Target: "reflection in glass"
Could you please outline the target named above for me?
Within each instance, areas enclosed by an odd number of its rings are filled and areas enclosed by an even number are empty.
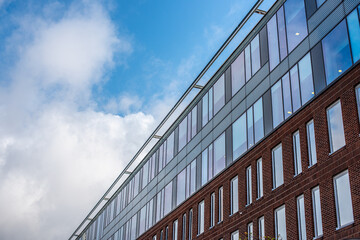
[[[299,85],[298,70],[298,66],[296,65],[290,70],[291,88],[292,101],[293,113],[301,107],[300,88]]]
[[[186,119],[185,117],[179,125],[179,151],[186,145],[187,141],[186,135],[187,131],[187,118]]]
[[[354,221],[351,194],[351,193],[348,170],[347,170],[334,177],[334,187],[335,191],[336,207],[337,219],[338,227],[341,227],[353,222]]]
[[[204,185],[208,180],[208,149],[205,149],[202,153],[202,163],[201,174],[202,172],[201,177],[201,185]]]
[[[302,195],[297,198],[297,208],[298,224],[299,240],[306,240],[306,229],[305,214],[304,197],[304,195]]]
[[[262,160],[261,157],[258,161],[257,159],[257,198],[261,198],[263,195],[263,182],[262,165]]]
[[[230,191],[231,195],[230,194],[231,199],[230,210],[230,215],[234,214],[234,213],[238,212],[239,207],[237,206],[239,205],[238,200],[238,177],[236,177],[231,180],[231,187]]]
[[[312,119],[311,121],[307,123],[307,140],[308,146],[309,162],[309,166],[312,166],[313,164],[317,163],[316,151],[315,136],[314,127],[314,123]]]
[[[276,15],[277,15],[278,26],[279,36],[280,57],[280,61],[282,61],[287,55],[287,48],[286,31],[285,27],[284,10],[282,6],[278,11]]]
[[[286,73],[282,78],[283,95],[284,107],[284,113],[285,119],[291,115],[292,113],[292,106],[291,95],[289,73]]]
[[[171,182],[163,189],[165,189],[164,204],[164,215],[167,215],[172,209],[172,182]]]
[[[252,202],[252,187],[251,170],[251,166],[249,166],[246,170],[246,182],[247,198],[247,205],[251,204]]]
[[[259,39],[259,35],[255,35],[257,36],[251,41],[251,50],[252,74],[255,74],[260,68],[260,54]]]
[[[285,209],[285,205],[283,205],[275,210],[275,236],[279,239],[285,240],[287,239],[286,228],[286,222]]]
[[[318,186],[312,189],[312,197],[313,211],[314,225],[314,229],[315,237],[318,237],[322,235],[323,234],[322,223],[321,204],[320,199],[320,195],[319,186]]]
[[[247,150],[247,138],[246,119],[246,114],[244,113],[239,119],[234,122],[232,127],[233,143],[233,160],[235,160]]]
[[[225,94],[224,77],[224,73],[217,81],[214,85],[213,87],[214,91],[214,115],[224,106],[225,102]]]
[[[170,162],[172,159],[174,155],[174,132],[172,132],[168,138],[166,142],[167,142],[167,149],[166,164]]]
[[[268,41],[269,49],[269,57],[270,71],[276,67],[279,63],[279,53],[278,49],[279,49],[278,41],[277,22],[276,15],[274,15],[269,21],[267,24]]]
[[[185,200],[185,195],[186,185],[186,168],[178,174],[177,179],[177,206]]]
[[[283,103],[281,85],[281,81],[278,81],[277,83],[272,86],[271,90],[272,106],[273,126],[274,128],[280,124],[284,119],[283,110]]]
[[[281,144],[272,150],[272,162],[273,180],[273,189],[277,188],[278,187],[284,183],[283,172],[283,167],[282,150],[282,146]]]
[[[200,234],[204,232],[204,201],[203,201],[198,204],[198,234]]]
[[[252,147],[254,144],[254,136],[253,131],[254,133],[253,124],[253,109],[251,106],[247,111],[247,118],[248,138],[248,148]]]
[[[299,68],[300,84],[301,90],[301,94],[302,104],[304,104],[310,100],[314,95],[314,90],[312,72],[310,53],[309,53],[303,57],[299,62],[298,64]]]
[[[344,130],[340,99],[339,101],[327,109],[327,116],[329,133],[330,147],[330,152],[333,152],[339,149],[345,145],[345,141]]]
[[[245,76],[244,55],[244,51],[243,51],[232,64],[231,67],[231,77],[232,83],[231,81],[232,87],[232,96],[234,96],[240,89],[245,83]]]
[[[348,23],[349,33],[350,38],[353,61],[356,62],[360,59],[360,25],[359,20],[358,11],[356,8],[353,12],[348,15],[347,19]]]
[[[264,135],[264,131],[263,114],[262,98],[261,98],[253,105],[254,111],[254,131],[255,143],[262,139]]]
[[[324,58],[325,71],[327,84],[329,84],[339,76],[352,65],[352,62],[350,52],[349,42],[347,29],[345,19],[325,37],[322,41],[323,52]]]
[[[203,96],[202,101],[202,126],[205,126],[209,119],[208,116],[208,96],[209,94],[207,93]]]
[[[295,171],[295,175],[297,175],[302,172],[301,160],[301,156],[300,141],[299,131],[298,131],[293,134],[293,143],[294,161]]]
[[[245,61],[246,77],[246,81],[248,81],[251,77],[252,73],[251,72],[251,64],[250,47],[250,43],[245,49]]]
[[[225,168],[225,133],[224,133],[214,141],[214,175],[216,175],[222,170]]]

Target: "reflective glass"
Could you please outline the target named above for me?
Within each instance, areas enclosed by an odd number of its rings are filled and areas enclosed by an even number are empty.
[[[250,43],[245,49],[245,61],[246,77],[246,81],[248,81],[251,77],[252,73],[251,75],[251,62],[250,47]]]
[[[278,81],[277,83],[272,86],[271,90],[272,106],[273,126],[274,128],[278,126],[284,119],[283,110],[283,105],[282,92],[281,81]]]
[[[299,240],[306,240],[306,231],[305,214],[304,197],[303,195],[302,195],[297,198],[297,208],[298,224]]]
[[[141,172],[137,172],[137,173],[134,178],[134,196],[136,196],[138,194],[139,190],[140,173]]]
[[[208,121],[208,95],[210,94],[206,93],[202,99],[202,126],[205,126]]]
[[[192,240],[192,224],[193,226],[192,222],[193,216],[193,211],[194,210],[190,209],[189,214],[189,240]]]
[[[299,131],[298,131],[293,134],[293,145],[294,159],[295,175],[297,175],[302,172],[301,160],[301,156],[300,141]]]
[[[312,72],[310,53],[309,53],[303,57],[299,62],[298,64],[299,68],[299,76],[300,80],[301,94],[302,104],[304,104],[310,100],[314,95],[314,90]]]
[[[231,235],[231,240],[238,240],[239,238],[239,231],[235,231],[237,232],[233,232]]]
[[[178,142],[179,146],[177,147],[179,147],[179,151],[186,145],[187,141],[187,136],[186,138],[187,132],[187,118],[184,118],[180,124],[179,125],[179,140],[178,138],[179,144]]]
[[[224,77],[224,73],[217,81],[214,85],[213,90],[214,88],[214,115],[224,106],[225,102],[225,94]]]
[[[215,224],[215,193],[212,193],[210,197],[210,227],[213,227]]]
[[[200,234],[204,232],[204,201],[203,201],[198,204],[198,234]]]
[[[231,215],[237,212],[238,212],[239,207],[238,198],[238,177],[235,177],[235,178],[231,180],[231,198],[230,213]]]
[[[249,240],[253,240],[253,223],[249,223],[247,227],[247,237],[248,235],[247,239]]]
[[[294,112],[300,108],[301,106],[300,90],[298,72],[298,66],[296,65],[290,70],[291,88],[292,102],[293,112]]]
[[[175,220],[173,223],[173,235],[172,240],[177,240],[178,238],[178,220]]]
[[[347,28],[346,25],[346,21],[344,20],[335,28],[322,40],[322,44],[324,59],[325,71],[327,84],[329,84],[339,76],[352,65]]]
[[[251,166],[246,169],[246,183],[247,189],[246,187],[247,191],[247,203],[248,205],[252,203],[252,188],[251,171]]]
[[[281,144],[276,147],[276,148],[272,150],[272,162],[273,180],[273,189],[277,188],[278,187],[284,183],[283,172],[283,165],[282,152],[282,148]]]
[[[147,185],[148,181],[149,169],[149,160],[147,161],[146,162],[143,167],[142,183],[142,188],[143,188]]]
[[[211,143],[208,148],[208,180],[212,179],[214,175],[214,169],[213,152],[213,146]]]
[[[259,232],[259,240],[264,240],[265,238],[265,233],[264,218],[263,216],[258,220],[259,224],[258,224],[259,226],[258,228]]]
[[[218,207],[219,213],[218,220],[220,223],[223,219],[223,187],[220,187],[219,190],[219,200],[218,205],[219,203],[219,209]]]
[[[185,193],[186,185],[190,183],[186,183],[186,168],[178,174],[177,179],[177,206],[185,200]]]
[[[235,160],[247,150],[247,137],[246,118],[246,114],[243,114],[239,119],[234,122],[232,127],[233,143],[233,160]]]
[[[191,117],[192,115],[191,126],[191,138],[192,138],[196,135],[197,131],[197,106],[195,106],[192,111]]]
[[[195,160],[191,162],[190,169],[190,195],[195,192],[196,188],[196,160]]]
[[[146,206],[144,206],[140,211],[140,223],[145,223],[146,221]],[[139,234],[140,236],[143,232],[144,234],[145,228],[145,224],[139,224]]]
[[[279,63],[279,48],[278,41],[277,22],[276,15],[274,15],[269,21],[267,24],[268,43],[269,49],[269,57],[270,71],[276,67]]]
[[[278,11],[276,15],[277,15],[278,28],[279,38],[280,56],[280,60],[282,61],[287,55],[287,49],[286,30],[285,25],[284,12],[283,7],[281,7]]]
[[[247,118],[248,140],[248,148],[252,147],[254,144],[254,135],[253,118],[253,109],[251,106],[247,111]]]
[[[311,166],[316,163],[317,163],[316,151],[315,136],[314,127],[314,123],[312,119],[308,124],[307,122],[307,140],[308,146],[309,162],[309,166]]]
[[[163,189],[165,189],[164,202],[164,215],[168,214],[172,209],[172,182],[171,182]]]
[[[264,132],[263,113],[263,109],[262,98],[261,98],[253,105],[254,111],[254,131],[255,143],[257,142],[264,137]]]
[[[307,28],[307,25],[305,9],[304,1],[302,0],[287,0],[284,4],[285,12],[285,16],[287,35],[288,45],[288,49],[290,53],[308,34]]]
[[[260,62],[260,54],[259,39],[259,35],[255,35],[257,36],[251,41],[251,54],[252,70],[252,74],[255,74],[260,68],[261,63]]]
[[[330,147],[330,152],[333,152],[339,149],[345,145],[345,141],[344,130],[340,99],[339,101],[327,109],[327,116],[329,133]]]
[[[172,159],[174,155],[174,133],[173,131],[169,137],[168,136],[167,143],[167,150],[166,163],[170,162]]]
[[[287,239],[286,228],[286,221],[285,210],[285,206],[283,205],[275,210],[275,235],[278,239],[285,240]]]
[[[352,203],[350,186],[349,177],[348,171],[347,170],[334,177],[334,186],[336,198],[336,210],[338,222],[338,227],[341,227],[353,222],[354,220]]]
[[[326,0],[316,0],[317,5],[318,9]]]
[[[202,163],[201,174],[202,172],[201,177],[201,185],[204,185],[208,180],[208,149],[205,149],[202,153]]]
[[[258,161],[257,159],[257,197],[260,198],[263,196],[263,182],[262,165],[262,160],[261,157]]]
[[[222,170],[225,168],[225,133],[224,133],[214,141],[214,175],[216,175]]]
[[[323,234],[322,223],[321,205],[320,200],[320,193],[319,188],[318,186],[313,189],[312,190],[312,195],[313,211],[314,225],[314,229],[315,237],[321,236]]]
[[[289,117],[292,113],[292,108],[291,93],[290,84],[289,73],[286,73],[282,78],[282,84],[284,107],[284,113],[285,119]]]
[[[213,116],[213,101],[214,103],[213,98],[213,88],[210,88],[209,91],[209,109],[208,116],[209,120],[211,120]]]
[[[245,83],[245,69],[244,51],[243,51],[232,64],[231,66],[231,70],[232,90],[232,96],[236,94],[234,93],[237,93]]]
[[[357,103],[358,115],[360,121],[360,85],[358,85],[355,90],[356,94]]]
[[[360,29],[359,18],[357,9],[356,8],[353,12],[348,15],[347,19],[348,23],[349,33],[351,45],[352,54],[354,62],[357,62],[360,58]]]
[[[136,214],[132,217],[131,226],[131,235],[130,239],[133,240],[137,239],[136,238],[136,228],[137,224],[136,226],[137,220],[137,214]]]

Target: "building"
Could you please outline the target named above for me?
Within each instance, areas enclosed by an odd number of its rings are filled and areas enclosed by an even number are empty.
[[[260,239],[264,236],[282,239],[341,239],[360,238],[360,20],[360,0],[278,0],[219,69],[159,141],[96,215],[75,238],[95,240],[142,239],[156,240],[175,239]]]

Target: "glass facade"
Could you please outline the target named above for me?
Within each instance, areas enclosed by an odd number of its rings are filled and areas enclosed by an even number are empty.
[[[353,61],[356,62],[360,59],[360,27],[359,8],[357,8],[350,13],[347,18],[348,26],[349,30],[349,34],[351,46]]]
[[[204,216],[205,206],[204,201],[203,201],[198,204],[198,234],[200,234],[204,232]]]
[[[331,153],[336,151],[342,147],[345,146],[345,141],[344,130],[342,114],[341,108],[341,104],[340,100],[339,100],[327,109],[327,113],[328,129],[329,133],[330,151]]]

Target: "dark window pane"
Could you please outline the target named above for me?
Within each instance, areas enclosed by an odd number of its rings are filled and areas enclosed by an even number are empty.
[[[317,5],[318,9],[326,0],[316,0]]]
[[[324,60],[326,79],[328,85],[330,83],[340,75],[352,65],[350,54],[350,49],[349,45],[348,34],[345,19],[322,40]]]
[[[354,62],[357,62],[360,58],[360,30],[359,19],[357,11],[357,9],[355,9],[352,13],[351,12],[347,18],[348,22],[350,40],[351,44],[352,53]]]

